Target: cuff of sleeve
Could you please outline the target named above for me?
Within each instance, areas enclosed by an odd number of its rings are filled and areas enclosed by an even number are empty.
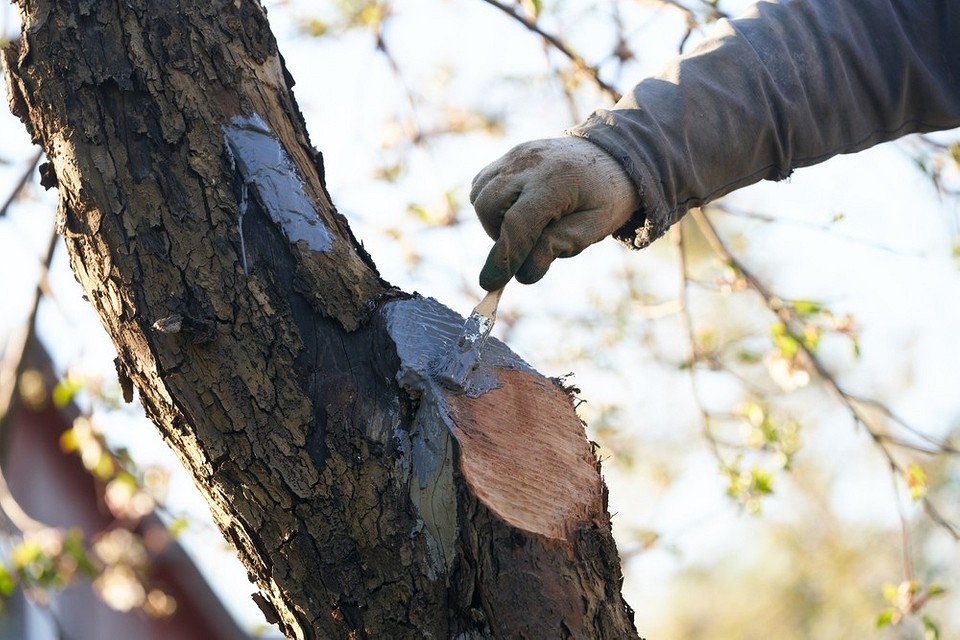
[[[618,143],[618,137],[613,129],[613,118],[608,110],[599,110],[593,114],[583,123],[565,131],[564,135],[583,138],[598,146],[620,163],[635,186],[640,197],[641,205],[626,223],[613,233],[612,237],[632,249],[643,249],[666,233],[671,223],[666,209],[663,205],[664,199],[659,184],[644,164],[636,162],[633,156]]]

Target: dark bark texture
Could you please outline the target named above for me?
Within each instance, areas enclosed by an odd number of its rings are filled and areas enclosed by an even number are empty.
[[[320,157],[311,146],[263,8],[252,0],[152,1],[19,0],[24,33],[2,54],[11,106],[50,159],[45,173],[59,186],[58,224],[75,272],[116,346],[120,383],[136,387],[148,414],[204,492],[218,525],[235,546],[258,589],[255,600],[290,638],[635,638],[631,612],[620,597],[620,571],[598,466],[567,391],[532,371],[495,340],[470,392],[453,396],[431,381],[430,364],[452,339],[462,319],[434,301],[406,295],[385,283],[325,193]]]

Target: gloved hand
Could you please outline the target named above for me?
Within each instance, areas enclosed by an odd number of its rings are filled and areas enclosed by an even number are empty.
[[[555,258],[571,257],[622,227],[639,207],[640,199],[636,188],[620,164],[602,149],[583,138],[562,137],[528,142],[515,147],[502,157],[485,168],[474,178],[470,198],[485,231],[496,241],[480,274],[480,286],[490,291],[502,288],[514,275],[520,283],[530,284],[542,278]]]

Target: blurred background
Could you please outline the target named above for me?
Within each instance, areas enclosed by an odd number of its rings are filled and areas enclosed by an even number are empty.
[[[795,172],[787,182],[755,184],[691,214],[649,249],[634,253],[610,239],[554,266],[540,284],[508,286],[494,333],[545,375],[564,376],[581,391],[579,411],[601,453],[629,602],[641,636],[655,639],[960,638],[960,475],[957,460],[960,407],[960,133],[954,131],[903,139]],[[389,283],[434,298],[466,315],[482,294],[476,278],[490,245],[468,202],[470,180],[479,170],[521,141],[558,135],[709,34],[714,21],[740,13],[749,3],[699,0],[293,0],[265,2],[315,146],[323,152],[330,195]],[[0,637],[63,638],[89,605],[83,587],[112,614],[167,624],[190,613],[232,636],[277,636],[251,600],[246,574],[210,520],[204,502],[136,404],[121,402],[110,342],[76,284],[53,230],[57,196],[39,186],[38,153],[18,121],[0,109],[0,204],[11,198],[0,214],[0,344],[7,379],[20,377],[20,404],[51,425],[62,424],[45,454],[12,431],[16,416],[4,416],[0,451],[12,493],[16,463],[37,504],[0,530],[0,591],[8,600]],[[72,530],[65,504],[76,504],[53,479],[78,462],[93,479],[92,510],[111,514],[105,535]],[[8,39],[19,31],[15,10],[6,8],[1,29]],[[188,580],[157,582],[163,560]]]

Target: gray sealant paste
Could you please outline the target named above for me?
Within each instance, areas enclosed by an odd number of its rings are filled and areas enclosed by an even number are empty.
[[[441,574],[452,565],[457,530],[455,496],[450,460],[453,454],[451,439],[455,432],[447,398],[452,392],[441,384],[437,377],[438,370],[462,333],[465,319],[432,298],[415,297],[411,299],[391,301],[381,308],[387,331],[395,344],[400,363],[396,378],[400,386],[412,397],[420,400],[409,435],[398,433],[397,438],[410,440],[411,460],[416,481],[411,483],[411,499],[418,508],[427,530],[436,570]],[[465,394],[470,397],[477,397],[502,385],[497,369],[534,370],[501,342],[492,337],[487,340],[477,366],[468,379]]]
[[[257,113],[251,116],[234,116],[231,120],[231,125],[223,127],[225,141],[235,167],[243,180],[244,192],[241,197],[240,219],[241,229],[246,206],[246,190],[251,189],[265,211],[280,228],[291,243],[304,242],[311,250],[325,252],[332,248],[332,236],[319,217],[311,201],[304,192],[304,185],[293,162],[270,127]]]
[[[396,381],[414,397],[430,391],[436,392],[438,370],[450,353],[457,348],[457,342],[464,329],[464,318],[432,298],[415,297],[411,299],[393,301],[382,307],[387,329],[396,346],[401,365]],[[503,385],[496,370],[503,368],[536,372],[499,340],[490,337],[482,350],[479,363],[467,381],[465,395],[473,398]]]

